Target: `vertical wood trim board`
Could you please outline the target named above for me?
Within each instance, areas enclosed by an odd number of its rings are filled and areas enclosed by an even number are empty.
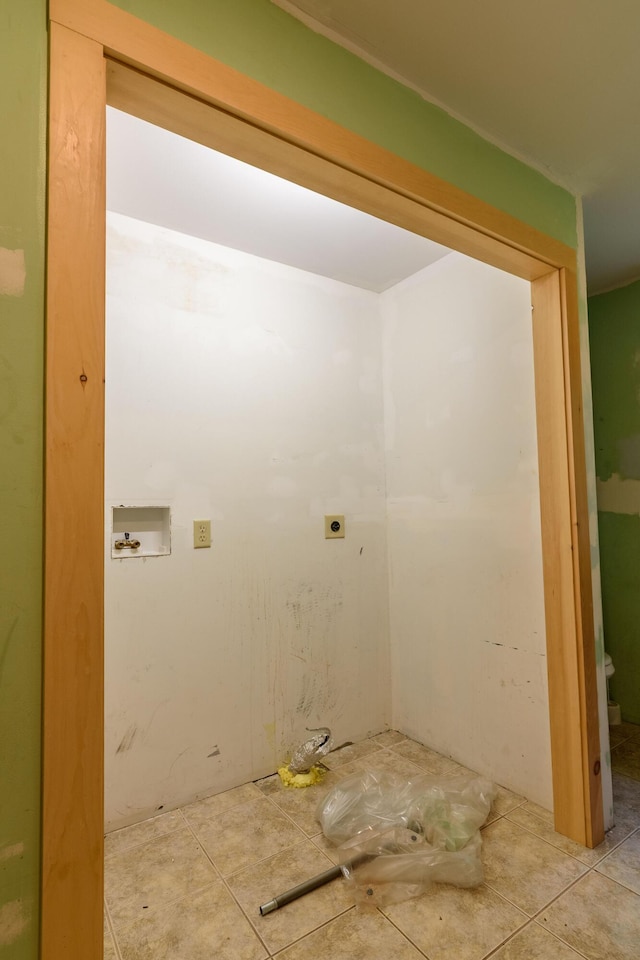
[[[587,489],[586,463],[577,276],[574,271],[562,268],[559,272],[565,370],[565,395],[569,462],[570,496],[572,507],[572,534],[574,577],[576,596],[577,662],[581,700],[580,707],[580,726],[583,736],[583,775],[585,786],[585,800],[586,846],[595,847],[604,838],[604,818],[601,775],[600,740],[598,711],[590,537]]]
[[[597,702],[586,697],[585,682],[595,688],[595,669],[590,564],[587,572],[579,561],[589,549],[584,443],[574,448],[574,431],[577,425],[571,406],[583,403],[573,395],[580,387],[580,375],[571,379],[571,365],[567,345],[577,334],[577,309],[568,309],[560,270],[532,282],[533,330],[544,578],[555,819],[556,830],[589,847],[600,842],[604,834],[599,770],[588,777],[588,767],[594,771],[599,760],[599,738],[597,734]],[[594,712],[596,738],[586,720],[586,711]],[[585,659],[593,663],[585,670]]]
[[[50,37],[50,139],[49,148],[46,402],[44,691],[43,766],[43,831],[41,953],[43,960],[102,957],[103,926],[103,567],[104,303],[106,70],[101,45],[52,23]]]
[[[104,309],[106,55],[136,64],[150,75],[162,68],[163,84],[146,77],[129,87],[131,68],[116,69],[118,107],[135,114],[142,108],[169,127],[204,143],[219,136],[229,144],[237,134],[244,157],[281,165],[302,185],[326,184],[355,206],[387,210],[387,219],[429,236],[435,223],[440,241],[532,281],[533,322],[555,816],[557,831],[588,845],[596,845],[603,837],[591,590],[574,252],[433,178],[409,164],[281,97],[101,0],[52,0],[47,295],[46,483],[42,936],[42,960],[85,960],[102,955],[103,726],[103,569]],[[192,106],[179,118],[171,118],[186,89]],[[227,103],[226,114],[210,105],[216,96]]]

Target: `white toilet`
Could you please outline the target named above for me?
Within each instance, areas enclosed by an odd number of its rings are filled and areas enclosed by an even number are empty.
[[[604,661],[607,686],[608,716],[609,726],[615,726],[621,724],[621,709],[618,703],[611,700],[609,692],[609,681],[615,672],[615,668],[610,655],[605,653]]]

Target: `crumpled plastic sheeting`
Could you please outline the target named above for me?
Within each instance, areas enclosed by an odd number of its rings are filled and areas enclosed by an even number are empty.
[[[320,803],[316,813],[326,838],[340,847],[344,875],[354,883],[356,901],[362,905],[382,906],[420,895],[434,882],[449,883],[462,888],[480,885],[483,878],[480,828],[486,820],[497,792],[495,786],[487,779],[472,777],[419,777],[414,780],[405,780],[391,774],[373,771],[344,778]]]

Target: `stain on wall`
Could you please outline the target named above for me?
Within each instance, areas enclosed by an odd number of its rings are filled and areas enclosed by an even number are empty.
[[[599,527],[605,646],[612,657],[616,672],[610,683],[611,697],[620,703],[624,720],[640,724],[640,281],[619,289],[589,299],[589,318]]]

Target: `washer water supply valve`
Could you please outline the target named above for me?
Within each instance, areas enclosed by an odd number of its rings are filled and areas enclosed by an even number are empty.
[[[140,540],[131,538],[129,533],[125,532],[124,539],[119,539],[115,541],[114,545],[115,549],[120,550],[127,548],[135,549],[139,548],[141,544]]]

